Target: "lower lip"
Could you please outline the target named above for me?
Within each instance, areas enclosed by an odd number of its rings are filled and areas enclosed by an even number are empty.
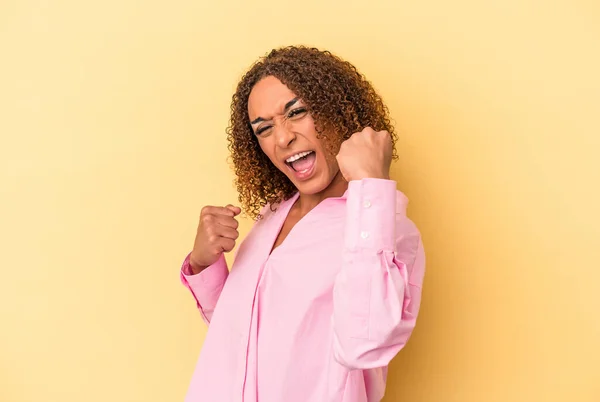
[[[296,171],[290,166],[286,164],[287,168],[291,171],[296,178],[297,180],[302,181],[309,179],[312,175],[314,173],[317,162],[316,157],[315,160],[313,164],[308,170],[300,172]]]

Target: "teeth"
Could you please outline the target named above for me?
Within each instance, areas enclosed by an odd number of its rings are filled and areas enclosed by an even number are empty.
[[[292,156],[290,158],[286,159],[286,162],[291,163],[295,161],[312,153],[312,151],[305,151]]]

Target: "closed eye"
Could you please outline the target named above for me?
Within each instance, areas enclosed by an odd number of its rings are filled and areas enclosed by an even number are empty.
[[[287,120],[291,120],[293,121],[298,120],[306,116],[308,112],[306,107],[298,107],[288,112],[285,118]],[[265,125],[258,127],[254,135],[260,136],[268,131],[273,128],[273,124],[265,124]]]
[[[258,128],[256,131],[256,135],[260,135],[262,134],[271,128],[273,127],[270,125],[266,125],[268,126],[263,126]]]

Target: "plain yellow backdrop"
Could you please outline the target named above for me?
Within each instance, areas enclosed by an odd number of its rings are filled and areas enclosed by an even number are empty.
[[[392,174],[411,201],[409,213],[423,232],[428,260],[421,314],[413,338],[392,364],[386,401],[427,402],[600,401],[600,196],[600,6],[595,1],[441,1],[197,1],[63,1],[3,0],[0,5],[0,402],[182,401],[206,330],[191,297],[179,283],[178,269],[192,243],[201,206],[236,202],[225,142],[230,97],[241,74],[256,58],[283,44],[307,44],[330,50],[355,63],[385,97],[400,135],[398,160]],[[243,233],[251,226],[244,220]]]

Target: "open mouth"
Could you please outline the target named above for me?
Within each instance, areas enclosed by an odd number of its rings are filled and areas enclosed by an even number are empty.
[[[316,155],[314,151],[304,151],[294,155],[285,160],[286,165],[296,172],[301,173],[305,173],[309,171],[313,166],[316,159]]]

